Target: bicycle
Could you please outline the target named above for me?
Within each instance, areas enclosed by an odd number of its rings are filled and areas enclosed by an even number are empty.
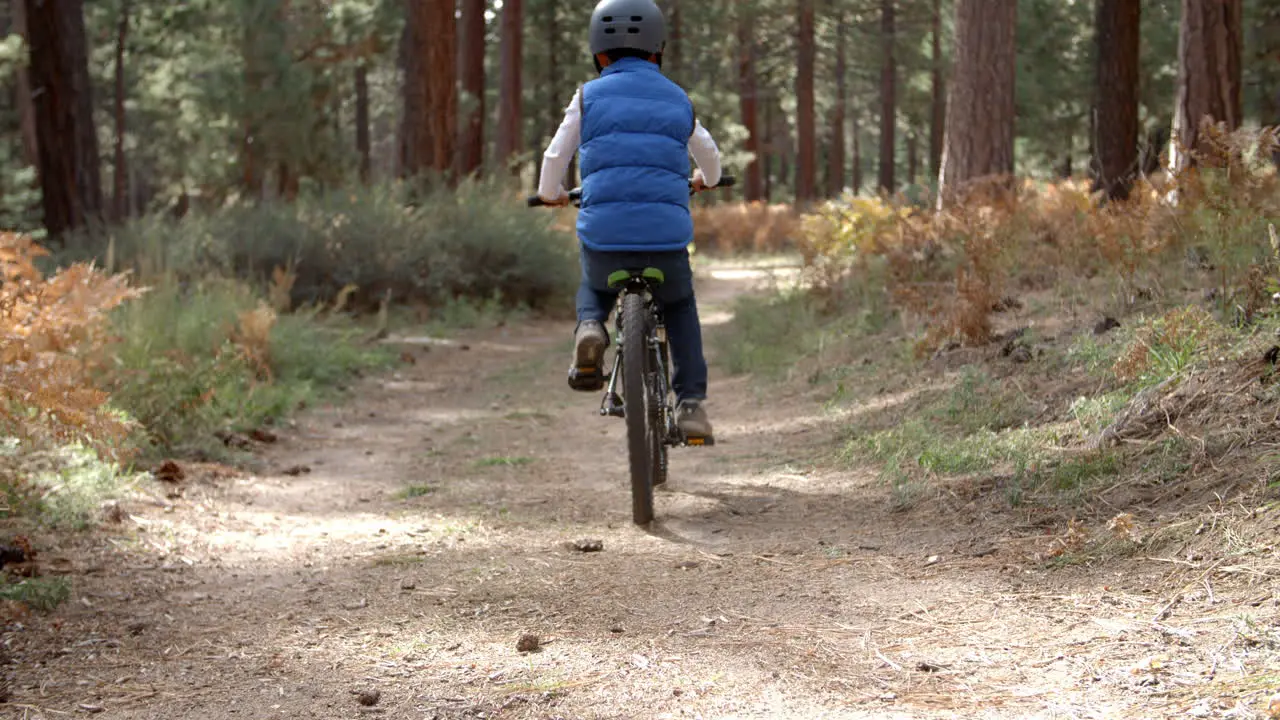
[[[620,291],[616,305],[615,320],[616,349],[614,353],[612,371],[583,380],[590,386],[605,385],[599,415],[626,419],[633,522],[644,527],[654,519],[653,491],[668,480],[668,447],[699,447],[714,444],[712,438],[686,437],[678,428],[670,379],[670,356],[662,310],[655,298],[657,288],[665,281],[664,273],[655,268],[621,268],[608,276],[609,287]],[[576,207],[581,207],[581,187],[569,192],[569,200]],[[530,208],[547,206],[538,196],[530,196],[527,201]],[[715,188],[735,185],[735,177],[723,176]],[[628,400],[634,401],[631,413],[626,410]]]

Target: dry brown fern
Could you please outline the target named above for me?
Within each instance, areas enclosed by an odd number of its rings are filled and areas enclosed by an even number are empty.
[[[35,259],[48,253],[27,236],[0,232],[0,430],[22,439],[89,442],[102,450],[113,451],[129,429],[127,421],[106,409],[108,395],[93,384],[92,371],[104,359],[102,351],[111,340],[107,312],[138,294],[123,275],[107,275],[87,264],[74,265],[46,278],[35,265]]]

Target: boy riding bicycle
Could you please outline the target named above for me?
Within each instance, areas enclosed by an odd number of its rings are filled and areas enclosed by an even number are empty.
[[[610,341],[604,326],[619,292],[609,287],[608,276],[618,269],[654,267],[664,272],[665,282],[654,291],[665,316],[674,370],[672,385],[677,397],[676,424],[687,437],[712,439],[712,429],[704,407],[708,376],[687,248],[694,236],[689,206],[689,154],[699,166],[691,181],[697,192],[715,186],[721,179],[719,151],[713,139],[697,120],[687,93],[660,72],[666,34],[664,18],[653,0],[600,0],[590,23],[590,47],[600,77],[582,86],[566,109],[565,117],[544,156],[538,194],[547,205],[565,205],[570,201],[561,183],[573,154],[579,151],[582,180],[582,208],[577,221],[582,277],[578,295],[574,358],[568,381],[574,390],[595,391],[603,387],[603,354]]]

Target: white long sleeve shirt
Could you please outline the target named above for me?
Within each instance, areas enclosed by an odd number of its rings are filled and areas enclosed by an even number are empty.
[[[565,116],[553,139],[545,152],[538,188],[538,195],[545,200],[551,201],[562,197],[565,191],[562,184],[571,159],[581,144],[581,87],[575,94],[565,111]],[[688,148],[708,187],[713,187],[719,183],[722,172],[718,147],[709,132],[695,119],[695,128],[688,144]]]

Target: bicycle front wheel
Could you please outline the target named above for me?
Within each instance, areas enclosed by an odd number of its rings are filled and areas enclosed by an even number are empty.
[[[645,387],[648,324],[642,295],[629,293],[624,296],[622,307],[622,380],[626,421],[634,523],[638,525],[646,525],[653,520],[653,456],[650,445],[650,431],[651,415],[648,409],[648,394]]]

